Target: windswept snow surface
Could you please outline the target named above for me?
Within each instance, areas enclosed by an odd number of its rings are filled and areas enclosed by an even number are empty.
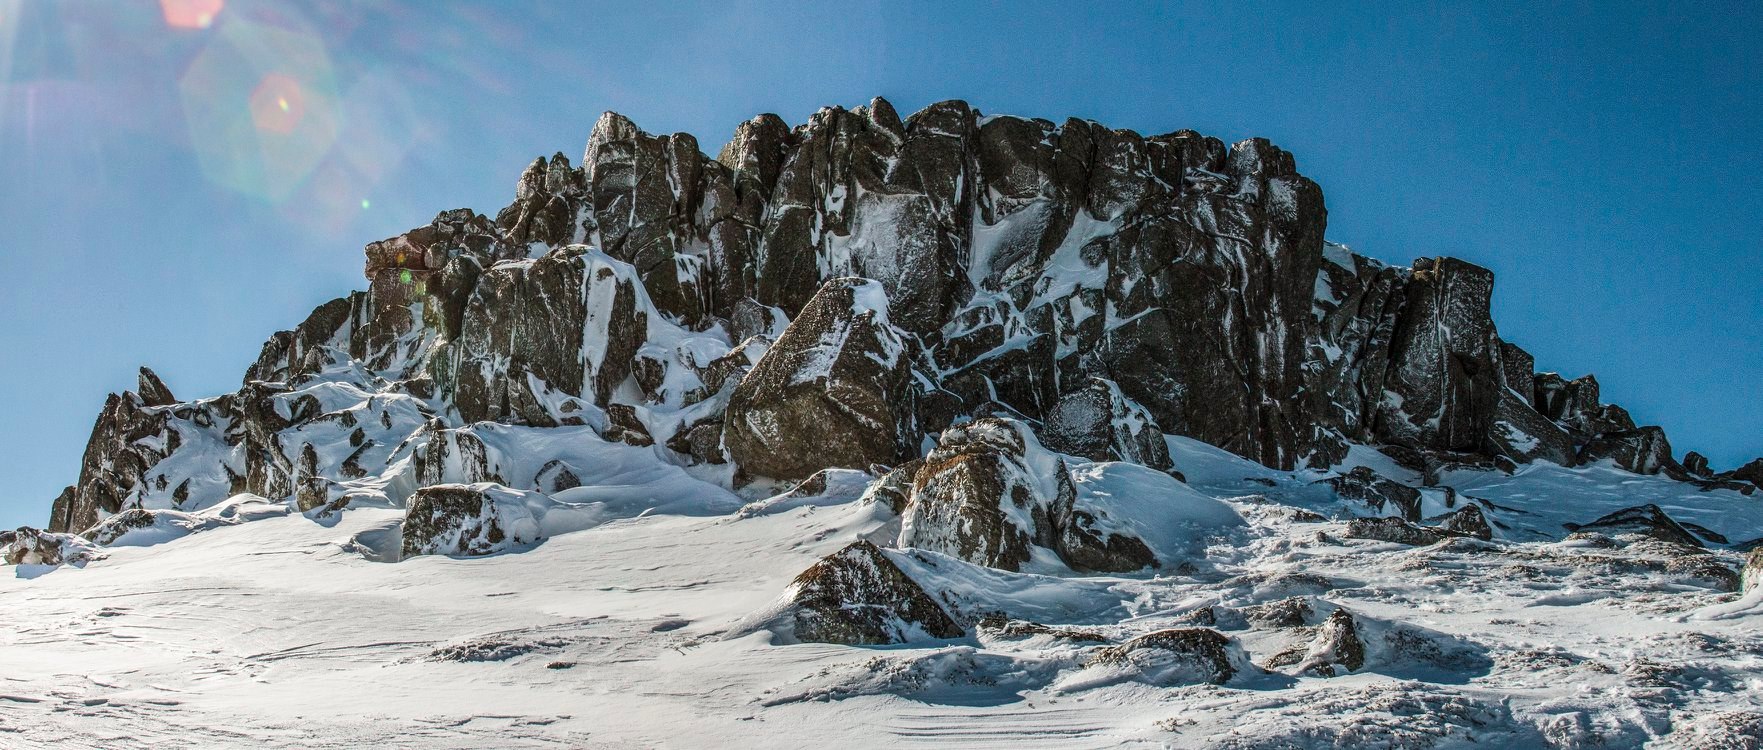
[[[83,568],[24,569],[0,583],[0,747],[907,747],[911,746],[1293,748],[1376,747],[1757,747],[1763,725],[1763,593],[1742,597],[1647,545],[1612,548],[1563,537],[1562,522],[1587,522],[1616,509],[1649,503],[1737,542],[1763,536],[1763,502],[1603,467],[1447,472],[1458,503],[1482,502],[1497,534],[1490,544],[1461,538],[1422,548],[1345,538],[1344,520],[1363,510],[1336,501],[1316,473],[1275,472],[1190,440],[1170,438],[1172,456],[1191,484],[1180,497],[1144,497],[1133,466],[1073,463],[1083,503],[1097,505],[1152,541],[1193,545],[1191,564],[1128,577],[1002,573],[925,551],[890,549],[885,552],[969,630],[966,639],[885,647],[773,645],[770,631],[739,632],[741,623],[772,605],[800,570],[862,536],[885,546],[899,520],[882,504],[864,499],[865,477],[840,471],[814,492],[740,498],[633,450],[582,435],[575,459],[589,485],[555,497],[594,510],[593,523],[523,550],[470,559],[429,556],[383,563],[403,510],[369,507],[341,511],[330,526],[244,498],[213,509],[217,523],[165,522],[191,534],[141,532]],[[1225,685],[1163,685],[1155,673],[1110,672],[1089,662],[1096,648],[1158,630],[1210,622],[1258,665],[1329,652],[1310,643],[1323,618],[1340,607],[1352,612],[1365,643],[1364,668],[1335,678],[1249,666]],[[1006,633],[974,624],[997,613],[1086,636]],[[1356,450],[1349,460],[1403,481],[1413,479],[1375,452]],[[1154,515],[1189,517],[1181,529],[1138,528]],[[1736,568],[1740,555],[1713,544],[1718,563]],[[1276,623],[1281,604],[1301,613],[1293,623]],[[505,433],[484,431],[494,450]]]

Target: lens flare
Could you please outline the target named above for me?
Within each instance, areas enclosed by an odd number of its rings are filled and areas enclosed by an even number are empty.
[[[210,27],[224,7],[224,0],[159,0],[165,22],[171,27],[189,29],[205,29]]]
[[[297,24],[269,24],[235,13],[215,26],[215,34],[186,68],[178,83],[191,143],[206,176],[218,184],[279,203],[287,199],[305,183],[333,149],[342,123],[331,65],[323,43],[316,34]]]

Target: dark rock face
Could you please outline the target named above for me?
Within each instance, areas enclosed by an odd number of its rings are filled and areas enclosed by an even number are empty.
[[[1663,430],[1657,427],[1640,428],[1600,434],[1580,449],[1579,460],[1582,464],[1610,458],[1619,468],[1638,474],[1657,474],[1669,467],[1676,467],[1669,443],[1666,439]]]
[[[1032,546],[1050,549],[1069,565],[1080,570],[1123,572],[1156,565],[1156,556],[1139,538],[1106,530],[1106,524],[1087,511],[1074,509],[1076,491],[1062,461],[1044,452],[1034,455],[1022,424],[989,417],[944,431],[938,446],[918,468],[905,509],[900,544],[944,553],[973,563],[1006,570],[1017,570],[1030,559]]]
[[[1667,515],[1658,505],[1649,504],[1613,512],[1585,525],[1569,524],[1568,529],[1575,532],[1595,532],[1611,536],[1634,534],[1688,547],[1701,549],[1704,545],[1693,534]]]
[[[827,281],[787,330],[734,389],[729,401],[722,438],[732,458],[747,470],[760,475],[789,479],[805,478],[823,467],[866,468],[872,463],[896,464],[915,441],[910,406],[911,365],[905,338],[890,322],[888,307],[879,284],[863,279],[841,278]]]
[[[1116,385],[1106,379],[1092,378],[1086,387],[1065,394],[1047,414],[1040,436],[1047,448],[1096,461],[1119,460],[1164,470],[1173,468],[1162,431],[1145,409],[1124,396]]]
[[[1227,636],[1207,628],[1184,628],[1158,631],[1134,638],[1122,644],[1098,649],[1088,664],[1131,668],[1153,678],[1154,683],[1166,685],[1197,684],[1224,684],[1237,674],[1237,667],[1232,657],[1233,644]]]
[[[407,502],[406,518],[402,528],[401,553],[403,557],[433,554],[465,556],[480,556],[503,550],[511,546],[538,541],[538,534],[530,516],[516,510],[514,504],[497,502],[486,485],[467,485],[451,484],[421,488]]]
[[[826,467],[893,466],[920,456],[924,438],[965,419],[1000,414],[1041,426],[1055,450],[1168,468],[1160,431],[1193,437],[1276,468],[1336,466],[1353,442],[1411,451],[1418,465],[1514,466],[1516,462],[1615,459],[1624,466],[1741,490],[1763,481],[1763,461],[1726,477],[1675,469],[1661,433],[1638,430],[1622,408],[1601,402],[1596,378],[1537,373],[1530,353],[1500,338],[1489,315],[1492,274],[1459,259],[1427,258],[1401,269],[1323,242],[1328,217],[1320,187],[1299,173],[1294,156],[1259,138],[1230,145],[1188,130],[1148,136],[1087,121],[984,116],[962,101],[939,102],[907,117],[879,98],[860,108],[825,108],[794,130],[773,114],[743,122],[715,160],[688,134],[652,135],[612,112],[595,123],[578,167],[561,154],[535,160],[519,175],[513,202],[491,219],[466,208],[441,212],[429,224],[365,246],[366,290],[320,305],[296,328],[271,335],[236,394],[181,404],[155,375],[143,371],[138,392],[106,404],[72,493],[57,503],[50,528],[77,531],[129,505],[241,491],[329,503],[337,479],[276,435],[321,414],[277,412],[277,396],[334,367],[356,368],[357,380],[453,407],[463,422],[490,420],[541,427],[587,425],[592,406],[708,404],[650,439],[697,463],[735,462],[742,475],[798,480]],[[189,439],[226,441],[225,457],[162,488],[151,469]],[[669,351],[678,331],[732,344]]]
[[[465,306],[459,336],[434,374],[444,393],[450,391],[462,417],[468,421],[499,420],[554,427],[555,419],[539,404],[533,380],[567,394],[606,404],[613,389],[631,375],[636,351],[646,339],[648,322],[640,283],[600,255],[576,246],[527,263],[503,264],[484,271]]]
[[[1359,466],[1340,476],[1319,481],[1329,485],[1340,498],[1364,503],[1375,512],[1394,515],[1409,521],[1420,521],[1421,494],[1419,490],[1380,476],[1368,467]]]
[[[965,633],[930,596],[871,543],[860,540],[814,564],[795,579],[787,595],[795,638],[803,642],[820,642],[853,645],[877,645],[909,642],[926,637],[940,639],[963,637]]]
[[[1684,457],[1681,463],[1685,472],[1700,479],[1711,479],[1714,474],[1711,469],[1707,458],[1698,452],[1690,450]]]
[[[1730,478],[1748,482],[1759,487],[1763,487],[1763,458],[1759,458],[1730,473]]]

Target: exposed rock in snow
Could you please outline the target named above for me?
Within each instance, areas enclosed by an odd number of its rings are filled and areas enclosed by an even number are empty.
[[[1751,549],[1741,574],[1741,581],[1742,591],[1749,593],[1763,587],[1763,545]]]
[[[1693,534],[1675,521],[1656,504],[1648,504],[1613,512],[1587,524],[1565,524],[1568,529],[1577,532],[1594,532],[1610,536],[1633,535],[1648,537],[1670,543],[1699,549],[1704,546]]]
[[[1165,470],[1172,468],[1162,431],[1144,408],[1124,396],[1113,382],[1100,378],[1091,378],[1086,387],[1066,393],[1048,413],[1039,437],[1048,448],[1094,461],[1119,460]]]
[[[723,431],[724,442],[735,461],[752,473],[783,479],[800,479],[824,467],[865,468],[873,463],[895,464],[916,440],[911,415],[910,383],[913,375],[905,338],[890,322],[888,303],[879,283],[862,279],[830,279],[732,392]]]
[[[7,565],[22,566],[47,566],[70,565],[78,567],[104,555],[95,545],[83,538],[75,535],[43,531],[29,527],[21,527],[13,531],[0,531],[0,561]]]
[[[448,484],[422,488],[411,496],[403,525],[401,550],[404,557],[434,554],[464,556],[482,556],[531,544],[542,539],[539,523],[528,503],[529,495],[490,483],[477,484]]]
[[[1480,506],[1474,503],[1470,503],[1446,516],[1436,525],[1442,530],[1455,534],[1474,537],[1485,541],[1492,540],[1493,530]]]
[[[966,633],[920,587],[871,543],[859,540],[820,561],[798,575],[783,596],[783,605],[767,622],[779,626],[781,635],[799,642],[839,643],[853,645],[875,645],[962,637]]]
[[[1669,467],[1677,467],[1670,448],[1661,427],[1648,427],[1600,434],[1580,449],[1579,462],[1586,463],[1608,459],[1624,470],[1640,474],[1656,474]]]
[[[1358,633],[1358,628],[1352,614],[1345,609],[1335,609],[1318,629],[1303,659],[1297,666],[1300,672],[1326,677],[1336,676],[1341,668],[1349,672],[1357,671],[1364,666],[1366,658],[1366,647]]]
[[[1419,490],[1381,476],[1368,466],[1356,466],[1345,474],[1320,481],[1332,488],[1339,498],[1363,503],[1371,513],[1378,515],[1390,515],[1410,521],[1418,521],[1421,517],[1421,494]]]
[[[1397,517],[1381,517],[1356,519],[1350,520],[1344,533],[1347,537],[1419,546],[1435,544],[1451,535],[1438,528],[1420,526]]]
[[[1122,644],[1098,649],[1086,665],[1086,671],[1101,674],[1079,675],[1084,684],[1094,684],[1104,674],[1113,679],[1126,679],[1164,686],[1206,684],[1223,685],[1240,673],[1253,670],[1240,646],[1227,636],[1207,628],[1183,628],[1157,631],[1136,637]]]

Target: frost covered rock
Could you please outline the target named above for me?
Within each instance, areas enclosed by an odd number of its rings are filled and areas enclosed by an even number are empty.
[[[76,535],[43,531],[29,527],[21,527],[13,531],[0,531],[0,560],[9,565],[36,565],[53,566],[66,564],[78,567],[103,555],[92,543]]]
[[[1639,474],[1657,474],[1669,467],[1677,466],[1662,428],[1649,426],[1636,429],[1601,434],[1581,448],[1578,459],[1582,464],[1608,459],[1624,470]]]
[[[888,300],[880,284],[865,279],[841,278],[828,281],[734,390],[728,403],[722,440],[736,463],[753,474],[785,479],[802,479],[825,467],[866,468],[871,464],[894,465],[916,441],[910,410],[911,365],[905,338],[890,322]]]
[[[1091,378],[1086,386],[1063,396],[1047,415],[1039,435],[1043,443],[1050,449],[1096,461],[1119,460],[1165,470],[1173,468],[1162,432],[1147,410],[1124,396],[1113,382],[1102,378]]]
[[[1658,505],[1648,504],[1613,512],[1587,524],[1566,524],[1569,530],[1575,532],[1595,532],[1609,536],[1638,535],[1687,547],[1700,548],[1704,546],[1693,534],[1666,514]]]
[[[1223,685],[1248,667],[1247,657],[1233,640],[1217,631],[1206,628],[1185,628],[1158,631],[1136,637],[1122,644],[1098,649],[1086,665],[1086,671],[1099,669],[1119,672],[1124,677],[1154,685],[1169,686],[1200,684]]]
[[[1448,515],[1437,524],[1439,528],[1453,534],[1473,537],[1485,541],[1492,540],[1493,530],[1485,514],[1479,505],[1470,503]]]
[[[1747,593],[1763,588],[1763,544],[1751,549],[1748,555],[1747,560],[1741,572],[1741,590]]]
[[[529,504],[529,494],[493,484],[441,484],[420,489],[409,499],[401,534],[401,555],[406,558],[420,555],[481,556],[532,544],[543,538],[538,520]]]
[[[415,486],[419,487],[446,484],[504,483],[499,463],[476,433],[469,428],[449,429],[439,418],[430,421],[407,441],[394,456],[408,454],[410,458]]]
[[[940,552],[983,566],[1017,571],[1034,556],[1035,547],[1053,552],[1068,565],[1081,570],[1126,572],[1158,564],[1156,555],[1143,540],[1110,519],[1110,511],[1093,504],[1078,505],[1078,492],[1063,460],[1042,448],[1023,424],[1008,420],[989,418],[947,429],[915,475],[902,523],[900,545]]]
[[[1351,613],[1344,609],[1336,609],[1319,627],[1298,667],[1299,672],[1328,677],[1335,676],[1340,668],[1352,673],[1363,668],[1366,658],[1366,645],[1359,635],[1357,624]]]
[[[1451,535],[1435,528],[1420,526],[1396,517],[1354,519],[1349,522],[1344,534],[1348,537],[1416,546],[1428,546],[1443,540]]]
[[[647,339],[651,312],[646,294],[632,267],[583,246],[570,246],[531,261],[503,263],[487,269],[478,280],[463,310],[460,334],[432,369],[466,421],[499,420],[554,427],[559,417],[546,408],[544,393],[550,389],[605,405],[615,388],[631,375],[636,352]]]
[[[1345,474],[1319,481],[1333,489],[1336,495],[1342,499],[1363,504],[1378,515],[1390,515],[1410,521],[1420,521],[1421,507],[1421,494],[1419,490],[1383,477],[1367,466],[1357,466]]]
[[[820,642],[853,645],[877,645],[963,637],[965,633],[922,588],[872,544],[866,541],[858,541],[822,559],[796,577],[783,597],[784,605],[771,622],[799,642]]]

